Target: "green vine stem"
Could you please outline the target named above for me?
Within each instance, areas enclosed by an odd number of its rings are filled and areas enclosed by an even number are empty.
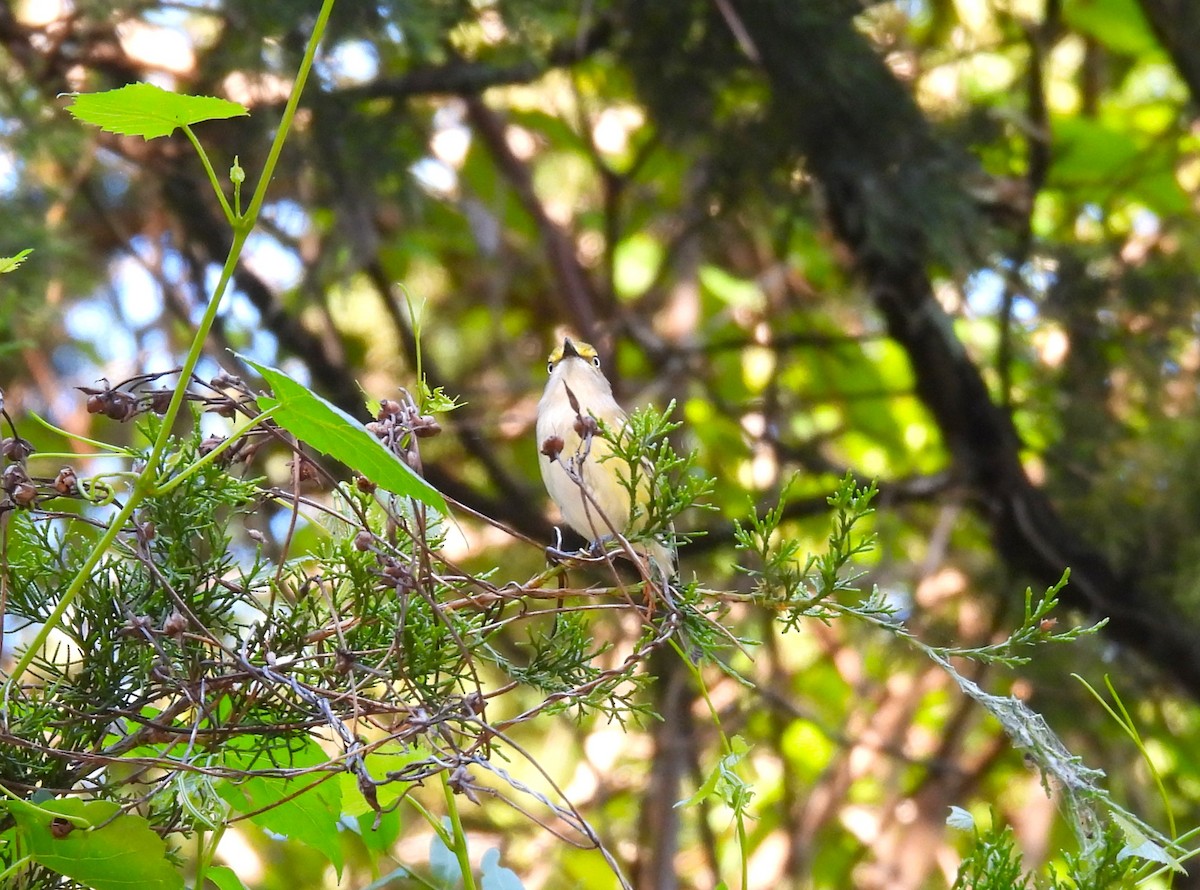
[[[62,813],[46,809],[23,799],[0,784],[0,794],[20,803],[22,807],[34,810],[47,818],[67,821],[77,829],[90,830],[94,827],[92,822],[85,817]]]
[[[690,674],[709,712],[721,744],[722,756],[734,755],[734,747],[720,720],[720,712],[711,698],[709,691],[698,664],[693,661],[675,639],[670,639],[670,644]],[[740,851],[740,877],[742,890],[749,890],[749,862],[750,852],[745,823],[745,814],[740,809],[734,808],[735,833]]]
[[[441,774],[441,779],[452,830],[452,848],[458,861],[462,877],[464,890],[476,890],[476,885],[470,862],[466,836],[464,831],[456,798],[447,773],[444,770]]]
[[[238,221],[225,196],[222,188],[205,150],[189,125],[183,124],[182,129],[198,154],[227,221],[230,226],[236,227]]]
[[[199,324],[180,371],[179,380],[143,470],[136,480],[125,504],[97,543],[33,640],[26,648],[5,684],[3,702],[0,713],[7,715],[10,694],[75,599],[106,551],[110,548],[144,499],[154,495],[159,466],[186,395],[186,381],[190,379],[199,360],[223,298],[231,281],[245,243],[254,227],[310,72],[335,0],[323,0],[280,123],[249,206],[242,217],[232,217],[233,241],[212,297]],[[205,154],[194,140],[223,206],[228,212],[228,206]]]

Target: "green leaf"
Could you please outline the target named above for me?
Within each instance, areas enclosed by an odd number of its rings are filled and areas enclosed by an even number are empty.
[[[273,410],[273,418],[284,428],[311,446],[345,464],[383,488],[396,494],[413,498],[447,515],[449,511],[442,495],[374,437],[353,417],[314,393],[279,370],[239,356],[244,361],[257,370],[270,385],[275,397],[258,397],[258,405],[263,410]]]
[[[8,257],[0,257],[0,274],[8,273],[13,271],[19,267],[32,251],[32,249],[24,249],[14,256]]]
[[[217,886],[218,890],[249,890],[232,869],[225,866],[210,866],[206,873],[207,879]]]
[[[78,120],[98,126],[104,131],[120,135],[142,136],[146,140],[169,135],[177,128],[208,120],[247,116],[249,111],[240,104],[225,99],[177,94],[147,83],[136,83],[114,90],[87,94],[73,93],[68,111]]]
[[[1138,145],[1128,133],[1095,121],[1077,117],[1056,119],[1053,123],[1054,141],[1061,148],[1050,170],[1054,184],[1073,185],[1092,185],[1099,182],[1115,182],[1120,175],[1125,174],[1141,152]]]
[[[614,288],[622,298],[633,298],[639,296],[653,284],[664,256],[664,249],[659,241],[645,234],[634,234],[617,245],[614,256]]]
[[[35,861],[46,868],[96,890],[183,890],[183,878],[167,859],[165,842],[152,831],[143,817],[122,813],[118,804],[111,801],[63,799],[50,801],[35,807],[20,801],[10,800],[6,802],[23,838],[25,848]],[[45,811],[86,819],[95,828],[89,829],[74,827],[49,815]]]
[[[707,800],[716,800],[739,812],[743,811],[753,793],[747,783],[737,773],[738,766],[749,752],[749,746],[741,736],[734,736],[730,741],[730,752],[724,755],[696,792],[690,797],[675,803],[675,808],[693,807]]]
[[[1092,37],[1113,51],[1136,56],[1158,49],[1158,42],[1136,0],[1069,0],[1063,7],[1063,18],[1073,28]]]
[[[524,890],[524,887],[517,874],[510,869],[499,865],[500,853],[496,848],[491,848],[483,854],[481,865],[481,890]]]
[[[338,827],[341,810],[341,792],[338,782],[321,773],[310,777],[290,778],[253,776],[242,781],[223,781],[217,785],[217,794],[239,812],[249,814],[250,820],[261,827],[305,844],[322,853],[334,865],[340,877],[343,859]],[[329,759],[315,742],[308,738],[302,747],[289,753],[289,768],[300,768],[324,764]],[[226,763],[240,770],[278,768],[277,764],[265,755],[243,756],[227,748],[225,755]],[[275,760],[282,756],[276,751]]]
[[[362,890],[394,890],[394,882],[414,876],[407,868],[401,866],[386,874],[362,888]]]
[[[430,840],[429,859],[429,866],[434,879],[439,885],[449,887],[461,881],[462,873],[457,856],[447,845],[440,834],[435,832]],[[450,819],[443,816],[443,826],[450,832]]]
[[[760,310],[766,305],[762,289],[755,281],[739,278],[719,267],[712,265],[705,265],[699,269],[699,280],[703,289],[731,308],[744,308]]]

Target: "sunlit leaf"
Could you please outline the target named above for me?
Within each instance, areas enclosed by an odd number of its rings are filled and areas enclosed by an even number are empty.
[[[224,781],[217,786],[218,794],[238,812],[248,814],[251,821],[272,832],[300,841],[324,854],[340,874],[343,859],[338,828],[341,810],[341,793],[339,784],[325,775],[318,773],[310,776],[291,778],[268,776],[252,776],[240,782]],[[289,752],[291,768],[318,766],[328,759],[313,739],[306,739],[303,744]],[[225,755],[227,763],[242,771],[278,767],[266,756],[244,755],[227,748]]]
[[[207,879],[217,886],[218,890],[247,890],[246,886],[232,869],[225,866],[210,866],[206,873]]]
[[[280,371],[242,356],[243,360],[258,371],[273,389],[274,397],[260,396],[257,403],[262,410],[274,409],[273,417],[279,425],[307,444],[345,464],[371,481],[396,494],[413,498],[445,514],[448,508],[441,494],[382,444],[351,416]]]
[[[1071,27],[1092,37],[1113,51],[1135,55],[1154,50],[1159,45],[1136,0],[1069,0],[1063,4],[1062,14],[1064,19]]]
[[[26,249],[13,256],[9,257],[0,257],[0,274],[8,273],[13,271],[19,267],[32,251],[32,249]]]
[[[99,127],[104,131],[120,135],[142,136],[146,140],[169,135],[177,128],[209,120],[230,118],[249,115],[248,109],[238,103],[214,97],[192,96],[174,93],[148,83],[136,83],[114,90],[96,93],[72,93],[72,101],[67,110],[79,120]]]
[[[25,848],[34,861],[48,869],[96,890],[175,890],[184,886],[181,875],[166,857],[166,845],[141,816],[122,814],[120,806],[114,802],[99,800],[86,801],[71,798],[44,802],[36,807],[11,799],[4,802],[18,826]],[[45,811],[86,819],[94,828],[73,827],[67,820],[56,820]]]

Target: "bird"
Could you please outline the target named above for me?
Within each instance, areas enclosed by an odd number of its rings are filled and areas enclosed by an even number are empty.
[[[549,378],[537,408],[536,433],[541,474],[548,493],[561,512],[565,523],[588,540],[597,544],[616,535],[635,535],[644,526],[645,512],[635,521],[628,487],[621,480],[630,478],[630,468],[613,455],[613,445],[599,434],[595,421],[601,421],[613,434],[618,436],[628,417],[616,400],[596,349],[590,344],[565,337],[548,358]],[[649,559],[651,571],[657,571],[665,582],[675,574],[675,552],[661,540],[649,539],[635,543],[634,549]],[[650,496],[652,466],[647,463],[639,479],[637,502],[644,507]]]

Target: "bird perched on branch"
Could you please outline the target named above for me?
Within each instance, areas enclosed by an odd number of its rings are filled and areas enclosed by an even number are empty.
[[[591,541],[599,542],[614,536],[634,534],[645,524],[644,512],[635,523],[629,489],[621,480],[631,478],[630,467],[618,457],[612,457],[613,445],[601,436],[596,421],[602,422],[615,436],[620,433],[627,416],[613,396],[611,386],[601,370],[601,360],[593,346],[566,338],[549,356],[548,367],[550,377],[538,406],[536,428],[540,469],[547,491],[559,508],[567,525]],[[675,574],[674,552],[659,540],[645,540],[634,546],[667,581]],[[641,469],[636,502],[644,506],[650,497],[652,467],[648,463]]]

